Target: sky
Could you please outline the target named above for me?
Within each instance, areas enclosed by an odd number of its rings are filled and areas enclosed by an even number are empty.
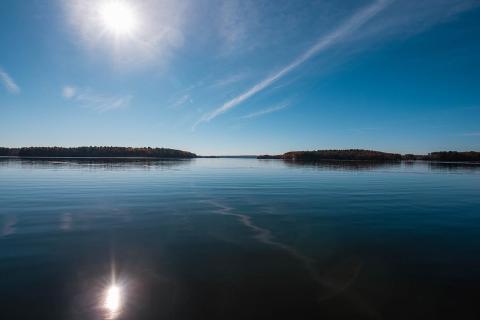
[[[480,150],[480,1],[466,0],[351,0],[345,1],[323,0],[51,0],[1,0],[0,8],[0,146],[12,147],[35,146],[139,146],[166,147],[191,151],[203,155],[275,154],[296,150],[359,148],[404,153],[425,153],[442,150]]]

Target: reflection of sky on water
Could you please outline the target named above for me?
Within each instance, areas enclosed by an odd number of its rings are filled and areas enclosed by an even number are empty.
[[[252,221],[252,217],[245,214],[235,213],[234,208],[226,206],[214,201],[209,202],[218,208],[219,214],[235,217],[243,225],[252,231],[255,239],[262,243],[280,250],[283,251],[297,260],[302,264],[310,275],[313,281],[319,285],[334,292],[327,294],[330,296],[340,292],[344,290],[352,280],[358,272],[359,267],[353,269],[357,270],[351,273],[355,275],[344,285],[339,286],[322,277],[319,273],[315,265],[316,263],[313,259],[303,254],[293,246],[275,240],[275,237],[269,229],[257,225]],[[320,296],[320,300],[326,299],[324,297]]]
[[[25,168],[65,169],[89,169],[93,170],[97,169],[104,170],[122,170],[127,169],[144,170],[164,168],[167,169],[172,169],[177,166],[188,165],[193,159],[156,159],[134,158],[14,158],[0,157],[0,166],[8,166],[13,164]]]
[[[72,215],[70,212],[66,212],[61,215],[60,222],[60,229],[64,231],[68,231],[72,229],[72,225],[73,219]]]
[[[425,163],[371,164],[291,164],[280,161],[260,161],[253,159],[196,159],[171,166],[155,163],[145,170],[144,163],[73,164],[12,160],[0,164],[0,272],[10,276],[0,279],[0,302],[6,315],[16,315],[20,310],[26,318],[37,314],[50,319],[92,319],[113,317],[106,306],[109,287],[113,284],[119,285],[121,312],[116,314],[118,319],[176,318],[181,319],[227,317],[233,314],[243,318],[269,311],[275,318],[308,309],[321,319],[343,309],[352,317],[390,315],[393,309],[385,308],[376,292],[388,292],[392,301],[406,301],[405,313],[419,307],[409,297],[417,294],[445,301],[443,296],[424,279],[433,279],[437,284],[453,283],[460,296],[448,295],[448,299],[467,308],[471,290],[468,286],[479,273],[468,267],[478,262],[477,211],[480,204],[478,171],[459,166],[445,167]],[[112,252],[115,257],[119,282],[109,279]],[[58,301],[58,310],[46,310],[51,300]],[[30,305],[28,310],[19,309],[19,300]],[[219,308],[214,312],[208,308],[213,302]],[[324,313],[322,308],[330,306],[333,313]],[[468,281],[458,280],[459,274]],[[427,302],[423,308],[433,308]]]
[[[216,207],[219,214],[234,217],[244,226],[252,231],[254,239],[263,244],[284,252],[300,263],[305,269],[314,284],[316,282],[318,293],[318,302],[329,300],[347,291],[350,286],[354,284],[361,271],[362,264],[358,264],[351,266],[351,272],[348,272],[347,278],[343,277],[339,279],[335,279],[332,275],[322,274],[317,261],[306,255],[293,246],[282,242],[276,239],[271,230],[260,226],[254,223],[251,216],[241,213],[237,213],[234,208],[224,205],[216,201],[206,201]],[[373,317],[380,316],[366,304],[361,297],[353,293],[349,293],[346,296],[350,302],[354,304],[356,308],[362,309],[366,313]]]
[[[15,234],[16,230],[16,226],[15,226],[17,222],[16,216],[13,216],[7,215],[3,217],[3,225],[1,229],[2,230],[1,233],[2,236],[6,236],[10,235]]]

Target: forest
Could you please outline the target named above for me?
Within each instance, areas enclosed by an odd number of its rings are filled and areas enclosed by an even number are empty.
[[[401,154],[388,153],[376,151],[357,149],[348,149],[346,150],[327,150],[305,151],[293,151],[285,153],[282,155],[276,155],[272,156],[268,155],[259,156],[258,159],[280,159],[294,161],[306,161],[329,160],[358,160],[381,161],[398,161],[402,159]]]
[[[113,146],[95,147],[90,146],[88,147],[74,147],[70,148],[60,147],[36,147],[14,148],[0,148],[0,156],[33,157],[137,157],[160,158],[195,158],[196,154],[189,152],[179,150],[164,148],[158,148],[144,147],[140,148],[128,147],[111,147]]]
[[[473,162],[480,161],[480,152],[470,151],[466,152],[450,151],[443,151],[441,152],[433,152],[429,154],[426,158],[426,160],[435,161],[458,162]]]
[[[405,154],[405,155],[368,150],[358,149],[348,149],[346,150],[327,150],[305,151],[293,151],[285,153],[282,155],[263,155],[256,157],[259,159],[280,159],[294,161],[305,161],[334,160],[351,160],[374,161],[399,161],[401,160],[410,161],[418,160],[444,162],[480,162],[480,152],[470,151],[466,152],[448,151],[432,152],[426,155]]]

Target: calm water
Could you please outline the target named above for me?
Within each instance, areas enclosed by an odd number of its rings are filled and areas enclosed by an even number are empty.
[[[236,159],[200,159],[188,161],[140,161],[14,160],[1,159],[0,167],[0,319],[7,319],[309,319],[388,319],[437,318],[474,319],[479,317],[480,255],[480,166],[435,165],[423,163],[378,165],[334,162],[313,166],[290,164],[274,160]],[[112,294],[112,281],[119,289]]]

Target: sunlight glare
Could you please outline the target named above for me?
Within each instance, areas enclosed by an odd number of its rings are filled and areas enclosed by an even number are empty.
[[[111,318],[120,311],[122,300],[120,287],[114,284],[112,284],[109,288],[108,286],[105,296],[104,304],[104,308],[112,315]]]
[[[108,0],[100,5],[99,10],[99,15],[102,23],[107,30],[112,33],[118,36],[131,34],[137,29],[138,25],[138,20],[135,9],[131,6],[128,2],[120,0]]]

